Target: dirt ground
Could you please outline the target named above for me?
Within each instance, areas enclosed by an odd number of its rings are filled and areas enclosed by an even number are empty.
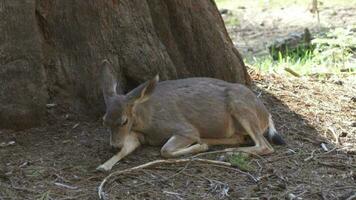
[[[316,14],[310,12],[310,5],[298,4],[287,6],[269,8],[254,5],[260,3],[257,1],[252,1],[247,5],[229,9],[227,14],[222,14],[223,18],[226,22],[227,29],[235,45],[239,51],[244,57],[251,56],[259,56],[268,54],[267,47],[270,43],[277,39],[280,39],[290,34],[303,32],[306,27],[311,31],[312,35],[323,33],[329,29],[340,27],[355,26],[356,24],[356,5],[342,6],[324,4],[320,6],[319,21]]]
[[[312,77],[292,78],[276,75],[268,75],[262,76],[253,71],[249,71],[255,84],[252,88],[264,102],[273,115],[277,129],[287,142],[287,146],[275,146],[276,152],[272,155],[260,157],[250,157],[249,162],[252,167],[247,175],[235,168],[193,162],[179,165],[163,165],[126,174],[104,188],[109,199],[299,199],[356,199],[356,81],[355,77],[342,77],[332,76],[321,78]],[[48,126],[21,131],[0,130],[0,200],[16,199],[98,199],[97,190],[100,183],[108,174],[96,172],[95,168],[111,156],[108,143],[108,134],[99,121],[85,120],[67,113],[59,107],[49,108]],[[159,148],[144,146],[139,149],[115,166],[113,170],[122,170],[161,158],[159,154]],[[224,160],[224,154],[212,154],[206,158]],[[251,32],[259,35],[260,29],[246,30],[240,32]],[[211,150],[221,149],[224,147],[215,147]],[[326,149],[322,149],[322,143]],[[356,13],[352,11],[349,15]]]
[[[312,77],[303,79],[279,77],[275,75],[262,77],[252,72],[256,85],[252,88],[263,100],[272,113],[276,123],[276,127],[288,143],[287,146],[275,146],[276,151],[273,155],[260,158],[250,158],[250,164],[255,167],[248,172],[259,181],[255,182],[252,178],[232,169],[208,164],[191,163],[187,165],[163,165],[126,175],[108,186],[105,191],[111,199],[243,199],[259,198],[266,199],[281,199],[293,196],[309,199],[344,199],[356,193],[355,177],[356,159],[356,108],[356,88],[354,77],[332,77],[320,80]],[[97,199],[97,188],[106,174],[95,172],[95,168],[111,156],[108,144],[108,134],[98,122],[66,120],[64,116],[57,122],[45,127],[16,132],[1,130],[0,141],[6,142],[15,141],[12,145],[0,147],[0,199]],[[115,166],[114,170],[125,169],[154,160],[160,159],[159,148],[144,146]],[[221,158],[220,154],[208,156],[211,160]],[[328,150],[324,151],[321,147],[321,143],[325,144]]]

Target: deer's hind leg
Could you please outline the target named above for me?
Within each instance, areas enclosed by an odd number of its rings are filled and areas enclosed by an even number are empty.
[[[235,150],[243,151],[249,153],[255,154],[262,155],[270,154],[274,152],[273,148],[265,138],[263,134],[265,130],[264,130],[260,126],[259,119],[256,113],[255,113],[249,109],[244,109],[242,105],[242,108],[238,108],[235,110],[233,110],[232,114],[234,118],[236,123],[243,128],[246,133],[250,136],[253,141],[255,145],[250,147],[241,147],[228,149],[230,150],[237,149]]]
[[[206,144],[210,146],[217,145],[235,145],[237,146],[246,144],[246,138],[240,133],[236,133],[230,137],[226,138],[201,138],[201,142]]]
[[[208,145],[204,143],[201,144],[197,139],[191,138],[185,136],[179,135],[173,135],[165,144],[162,148],[161,151],[161,155],[166,158],[178,157],[179,156],[190,154],[194,154],[206,151],[208,150]]]

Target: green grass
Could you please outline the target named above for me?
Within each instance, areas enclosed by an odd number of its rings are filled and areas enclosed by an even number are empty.
[[[242,6],[247,7],[261,8],[265,7],[274,8],[278,8],[285,7],[293,5],[297,5],[307,7],[311,4],[311,0],[283,0],[285,1],[277,0],[270,0],[269,3],[267,4],[268,1],[260,0],[252,0],[254,1],[248,0],[215,0],[216,3],[219,8],[235,9]],[[322,3],[323,4],[319,7],[326,6],[345,6],[356,5],[356,0],[321,0],[323,1],[318,1]]]
[[[232,166],[238,167],[240,169],[244,171],[251,171],[253,168],[250,164],[249,160],[248,155],[247,155],[243,153],[235,153],[228,157],[228,159]]]
[[[356,70],[356,33],[351,29],[356,29],[356,24],[352,27],[348,27],[333,29],[318,35],[312,35],[317,38],[312,41],[312,48],[302,46],[296,50],[290,50],[285,54],[274,54],[274,59],[269,55],[254,57],[246,57],[245,62],[262,73],[286,73],[284,68],[288,68],[301,75],[333,73],[340,73],[341,70],[351,69],[349,72]],[[282,7],[286,7],[294,5],[307,8],[311,4],[311,0],[287,0],[283,1],[277,0],[272,0],[268,1],[262,0],[255,1],[247,0],[215,0],[219,8],[224,8],[232,10],[242,7],[251,8],[266,8],[277,9]],[[344,6],[356,5],[356,0],[321,0],[320,10],[325,6]],[[225,19],[225,24],[229,26],[239,25],[240,21],[234,14]]]
[[[232,17],[228,17],[225,21],[225,25],[230,26],[235,26],[239,25],[240,22],[237,16],[230,16]]]
[[[355,52],[356,46],[356,33],[351,31],[352,27],[346,28],[339,28],[331,30],[328,32],[318,36],[312,42],[314,49],[301,49],[284,54],[279,53],[277,59],[275,60],[269,55],[258,57],[253,57],[245,59],[245,62],[259,71],[263,73],[284,73],[285,68],[289,68],[301,75],[331,73],[341,73],[341,71],[355,70],[356,66]]]

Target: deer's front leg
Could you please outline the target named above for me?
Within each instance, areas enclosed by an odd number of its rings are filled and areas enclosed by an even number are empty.
[[[122,148],[118,153],[108,160],[103,164],[97,167],[96,170],[106,172],[106,171],[110,171],[115,164],[123,158],[134,151],[137,147],[138,148],[141,144],[137,133],[131,132],[125,139],[124,144]]]

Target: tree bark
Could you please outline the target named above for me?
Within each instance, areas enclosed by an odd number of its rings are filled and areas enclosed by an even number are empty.
[[[46,103],[54,103],[66,106],[70,111],[92,116],[98,116],[104,109],[103,99],[98,81],[99,63],[104,59],[109,59],[113,64],[122,90],[127,91],[156,74],[160,75],[161,80],[198,76],[214,77],[232,82],[246,83],[250,80],[245,67],[239,54],[231,42],[221,17],[213,0],[78,0],[74,1],[52,0],[0,0],[0,65],[0,128],[24,128],[39,125],[46,120]]]

